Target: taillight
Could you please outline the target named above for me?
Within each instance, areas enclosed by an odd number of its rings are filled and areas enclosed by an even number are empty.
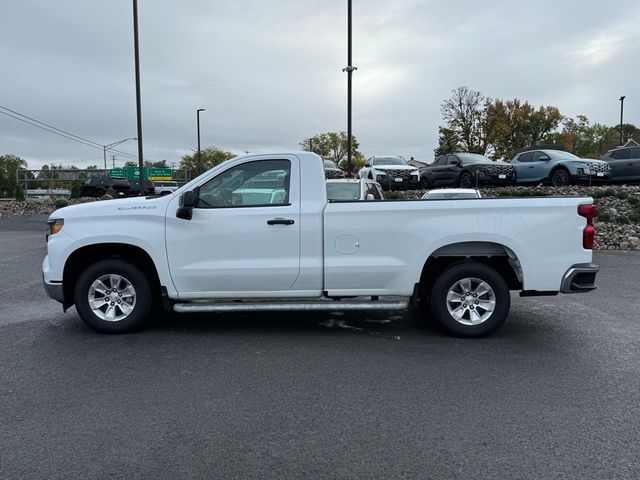
[[[583,249],[593,249],[594,238],[595,232],[594,228],[593,219],[595,215],[596,210],[594,204],[582,204],[578,206],[578,214],[581,216],[586,218],[587,224],[583,231]]]

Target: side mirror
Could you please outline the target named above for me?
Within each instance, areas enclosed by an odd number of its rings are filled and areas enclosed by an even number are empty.
[[[181,195],[179,202],[179,207],[176,213],[176,217],[187,220],[191,220],[193,215],[193,209],[196,203],[196,192],[192,190],[186,192]]]
[[[539,161],[549,161],[552,159],[548,156],[541,156],[543,157],[539,157]]]
[[[370,162],[367,162],[363,165],[368,168],[372,166],[371,165]]]
[[[373,194],[369,193],[367,194],[366,195],[366,199],[367,201],[374,200],[375,200],[375,198]]]

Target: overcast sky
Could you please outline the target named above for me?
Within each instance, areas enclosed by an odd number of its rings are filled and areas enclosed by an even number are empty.
[[[365,155],[397,154],[432,160],[441,118],[439,106],[453,89],[463,84],[490,97],[525,99],[535,105],[556,105],[564,115],[586,114],[592,122],[616,124],[619,120],[620,95],[625,95],[625,121],[640,125],[640,10],[636,1],[499,1],[353,0],[354,81],[353,130]],[[201,115],[202,146],[215,145],[238,153],[297,149],[302,139],[318,132],[346,130],[346,40],[346,0],[237,0],[225,2],[206,0],[139,0],[144,149],[146,158],[178,163],[181,155],[196,148],[196,108],[207,108]],[[4,3],[0,17],[1,105],[102,144],[136,136],[131,0],[25,0]],[[102,152],[67,140],[0,114],[0,154],[11,153],[24,157],[32,169],[46,163],[84,166],[102,163]],[[136,142],[128,142],[117,148],[135,154]]]

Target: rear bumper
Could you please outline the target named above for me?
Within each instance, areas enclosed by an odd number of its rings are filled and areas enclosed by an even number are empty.
[[[581,293],[590,291],[596,289],[595,280],[597,274],[599,270],[598,266],[594,264],[576,264],[571,266],[563,276],[560,291],[563,293]]]

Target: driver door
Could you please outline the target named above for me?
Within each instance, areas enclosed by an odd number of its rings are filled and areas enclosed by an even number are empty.
[[[298,277],[300,266],[300,200],[298,159],[294,155],[282,159],[251,161],[237,164],[225,170],[198,187],[198,198],[191,220],[179,219],[168,210],[166,235],[169,266],[174,285],[182,299],[227,296],[234,291],[240,296],[257,296],[262,292],[287,291]]]

